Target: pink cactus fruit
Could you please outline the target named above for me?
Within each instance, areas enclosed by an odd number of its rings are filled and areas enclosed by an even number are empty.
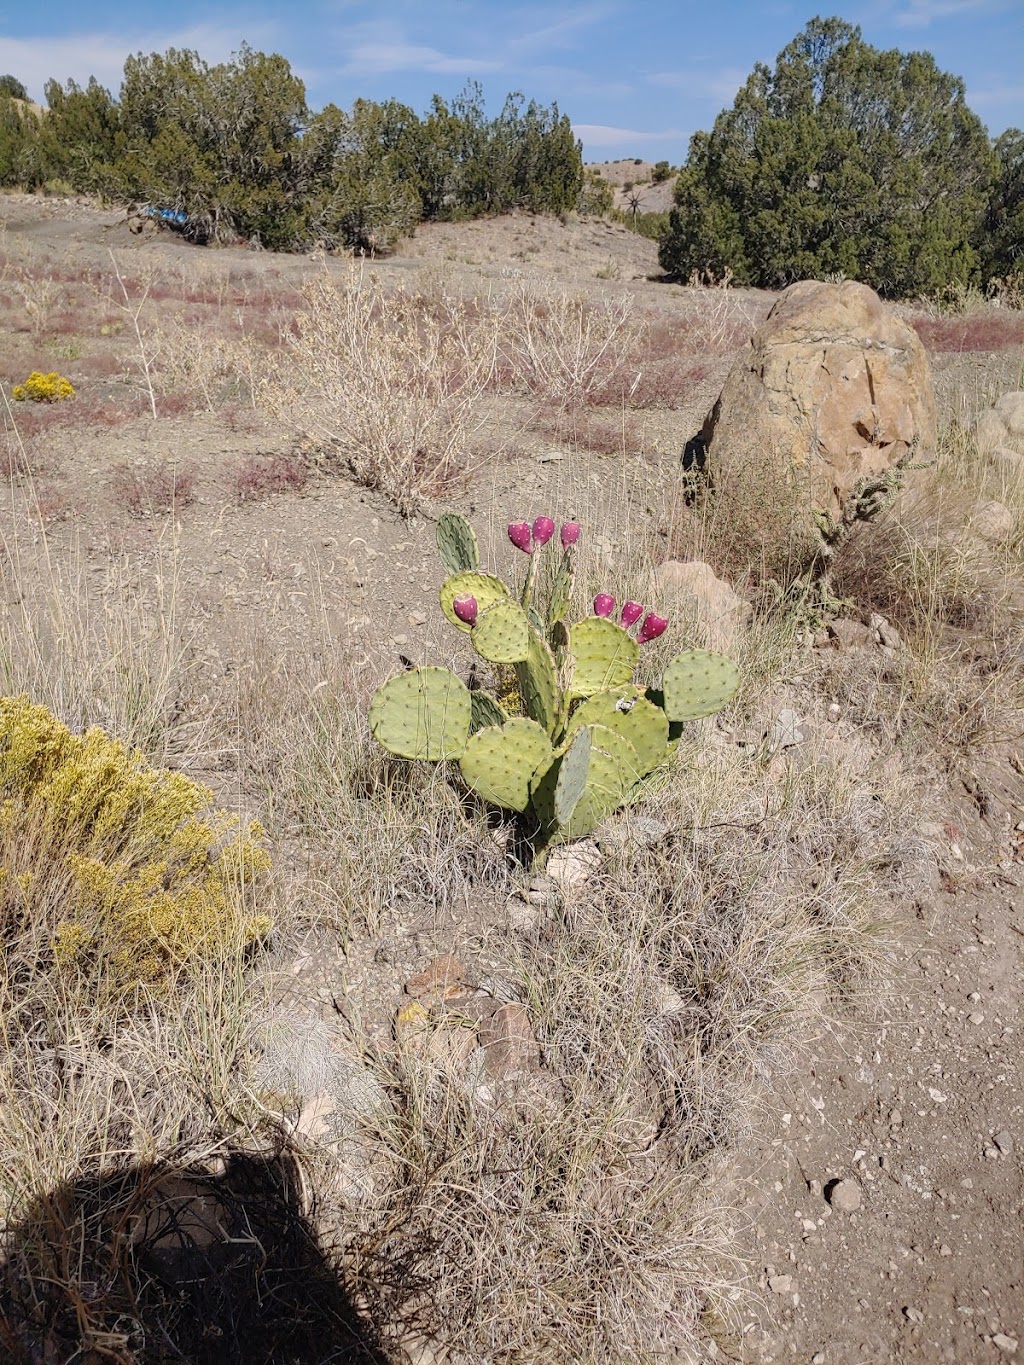
[[[554,534],[555,524],[551,517],[541,516],[536,518],[533,524],[533,538],[537,546],[545,546]]]
[[[509,539],[516,548],[526,553],[532,553],[531,530],[529,523],[525,522],[509,524],[508,529]]]
[[[644,609],[642,604],[632,601],[628,601],[623,606],[621,612],[621,623],[627,629],[633,625],[643,614]]]
[[[454,613],[459,620],[471,627],[475,625],[478,614],[478,604],[475,598],[469,594],[460,594],[453,599],[452,608]]]
[[[639,643],[646,643],[660,636],[666,630],[669,620],[650,611],[644,619],[637,637]]]
[[[595,598],[593,604],[593,610],[595,615],[599,617],[609,617],[613,613],[615,606],[615,599],[610,594],[604,593],[599,593]]]
[[[581,528],[579,524],[574,522],[566,522],[561,526],[560,536],[562,547],[566,549],[575,544],[580,536]]]

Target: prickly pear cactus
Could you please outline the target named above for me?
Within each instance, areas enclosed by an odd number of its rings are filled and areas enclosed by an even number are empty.
[[[666,762],[681,724],[721,711],[738,689],[739,672],[728,658],[698,649],[679,654],[667,666],[659,689],[642,687],[633,681],[643,647],[663,634],[669,621],[634,601],[625,602],[615,621],[616,600],[603,591],[594,599],[593,613],[566,624],[572,606],[575,546],[581,529],[572,521],[561,526],[561,557],[551,570],[540,572],[540,557],[554,537],[555,523],[547,516],[509,526],[511,544],[531,558],[520,593],[514,593],[499,576],[480,571],[477,540],[465,517],[449,512],[438,521],[437,546],[448,574],[438,594],[443,614],[489,665],[514,667],[523,715],[509,715],[490,692],[469,689],[445,668],[414,668],[382,684],[370,704],[370,731],[387,750],[404,758],[428,761],[457,760],[464,783],[489,803],[520,814],[536,849],[589,833],[610,813],[643,792],[645,779]]]

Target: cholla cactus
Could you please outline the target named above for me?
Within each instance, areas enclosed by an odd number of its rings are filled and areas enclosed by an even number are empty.
[[[562,549],[543,603],[536,602],[542,551],[554,538],[555,523],[545,516],[509,525],[509,540],[531,558],[518,599],[500,577],[480,571],[476,537],[465,518],[451,512],[441,518],[437,534],[438,549],[450,574],[440,589],[440,609],[453,627],[468,634],[477,654],[492,664],[514,666],[525,715],[510,715],[490,693],[471,690],[448,668],[413,668],[381,685],[370,704],[370,727],[375,737],[389,752],[416,761],[456,760],[466,783],[486,801],[524,815],[537,848],[586,834],[628,798],[631,790],[670,755],[674,726],[715,713],[727,704],[739,684],[736,666],[725,657],[700,650],[679,654],[665,669],[660,690],[646,690],[633,681],[642,645],[662,635],[669,621],[633,601],[623,605],[619,623],[611,619],[616,600],[607,592],[596,595],[592,613],[566,628],[564,622],[572,597],[575,547],[581,530],[575,522],[563,525],[559,537]]]

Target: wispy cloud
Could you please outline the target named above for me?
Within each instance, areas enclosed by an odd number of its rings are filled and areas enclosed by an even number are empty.
[[[405,71],[418,71],[447,74],[478,74],[500,70],[503,65],[500,61],[475,55],[458,55],[446,53],[430,46],[400,41],[372,41],[358,43],[347,49],[347,59],[340,72],[346,75],[371,75]]]
[[[694,98],[728,101],[733,99],[748,77],[750,71],[735,67],[727,67],[712,71],[692,69],[654,73],[647,78],[651,84],[664,88],[677,89]]]
[[[554,20],[550,19],[551,9],[536,12],[536,18],[541,19],[539,26],[509,33],[507,44],[511,51],[533,50],[575,46],[575,39],[581,30],[592,27],[612,14],[614,7],[606,3],[598,3],[575,9]],[[534,18],[534,12],[512,13],[510,17],[516,23]]]
[[[210,64],[225,60],[246,41],[257,47],[272,46],[277,30],[270,22],[256,22],[237,29],[219,25],[196,25],[178,30],[144,30],[110,33],[96,32],[12,38],[0,35],[0,70],[13,72],[23,82],[35,98],[41,99],[45,83],[52,78],[63,83],[70,78],[84,85],[91,76],[116,93],[119,89],[126,57],[137,52],[162,52],[172,48],[196,50]]]
[[[577,123],[573,122],[574,135],[590,147],[609,147],[636,146],[639,142],[662,141],[677,141],[684,140],[686,135],[678,128],[654,131],[643,131],[604,125]]]
[[[905,7],[892,15],[892,22],[899,27],[926,27],[937,20],[991,7],[988,0],[907,0]]]

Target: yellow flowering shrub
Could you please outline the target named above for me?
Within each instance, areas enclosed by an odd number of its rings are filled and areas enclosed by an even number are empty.
[[[75,390],[66,378],[55,372],[44,374],[38,371],[33,371],[23,384],[15,385],[13,389],[13,399],[21,401],[54,402],[75,396]]]
[[[214,955],[236,943],[253,943],[270,932],[269,918],[251,912],[251,890],[270,866],[259,824],[241,828],[237,817],[214,807],[212,791],[181,774],[150,767],[141,753],[129,751],[98,727],[75,735],[47,709],[23,697],[0,697],[0,933],[9,959],[15,937],[45,930],[50,962],[61,970],[99,971],[106,990],[120,997],[142,984],[158,985],[191,958]]]

